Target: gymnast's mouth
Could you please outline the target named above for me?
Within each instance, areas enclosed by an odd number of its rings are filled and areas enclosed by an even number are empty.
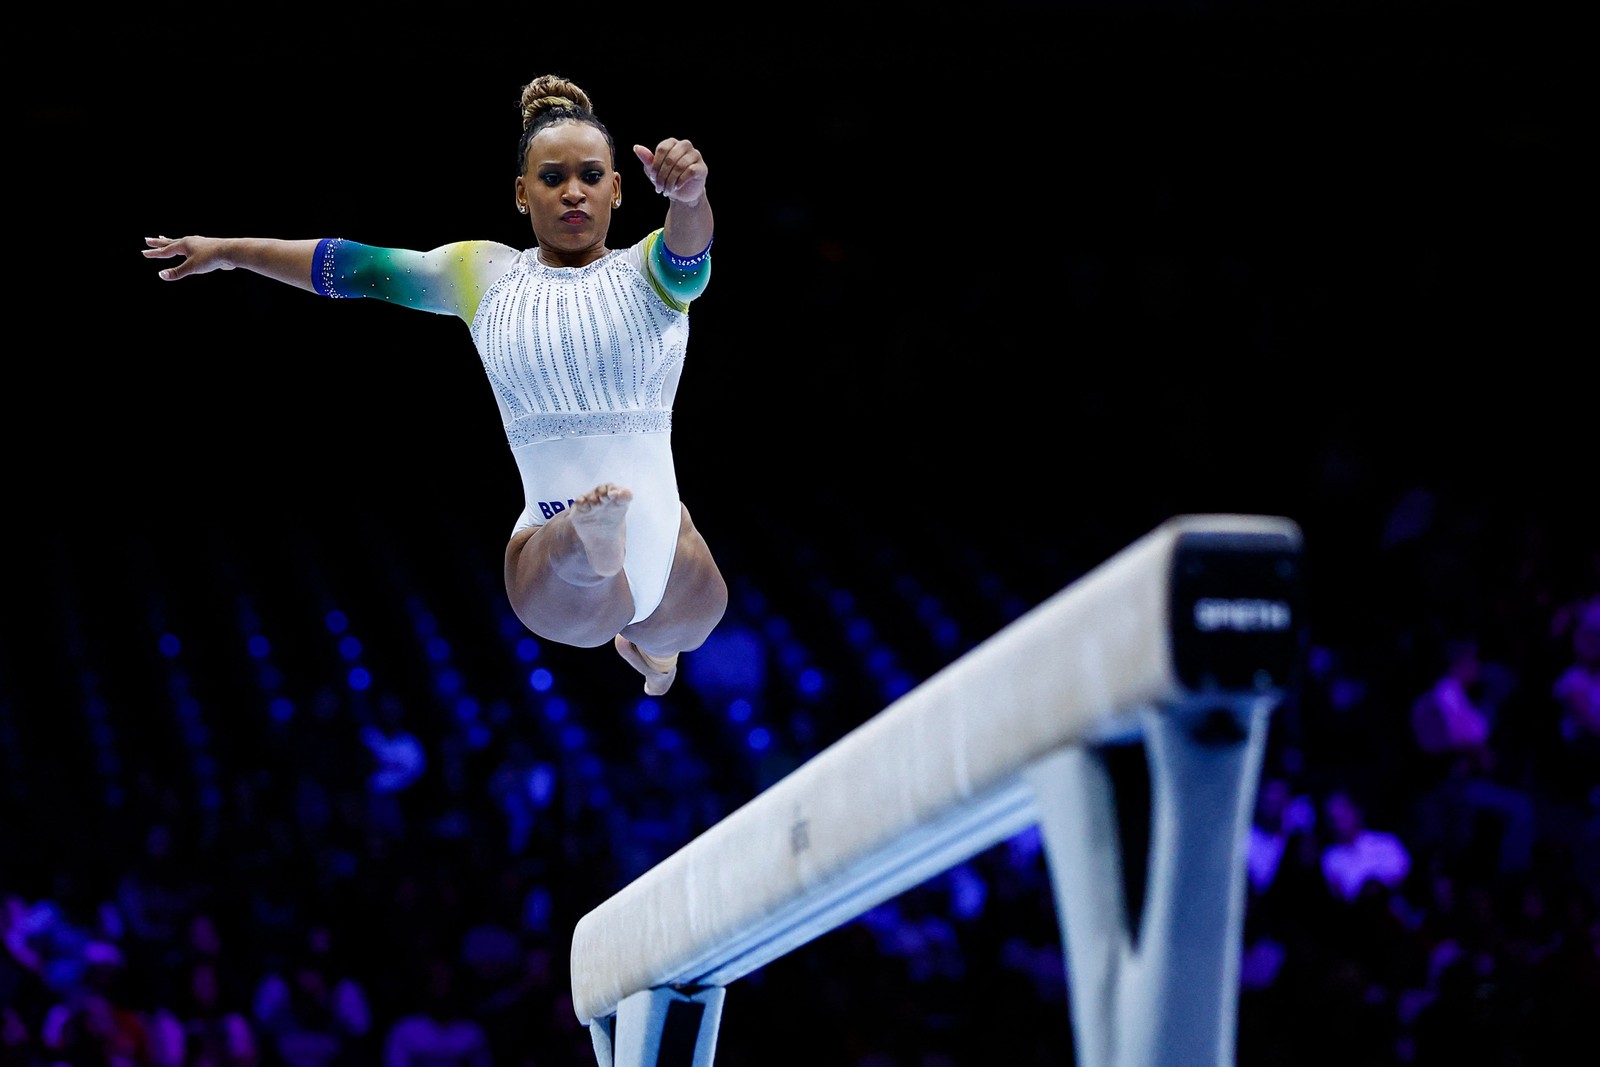
[[[562,221],[573,222],[582,222],[590,220],[586,212],[579,211],[572,211],[562,215]]]

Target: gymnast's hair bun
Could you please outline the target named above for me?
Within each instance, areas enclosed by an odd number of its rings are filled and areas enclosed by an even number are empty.
[[[545,113],[559,109],[593,114],[591,99],[586,92],[574,83],[557,75],[541,75],[525,85],[521,91],[520,106],[524,130]]]

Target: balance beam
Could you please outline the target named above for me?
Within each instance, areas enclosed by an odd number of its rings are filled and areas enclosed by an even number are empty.
[[[1212,513],[1171,518],[960,657],[634,880],[577,921],[571,944],[572,997],[578,1021],[589,1027],[599,1067],[711,1067],[725,988],[737,979],[1034,824],[1040,827],[1063,934],[1075,1052],[1084,1067],[1230,1067],[1233,1057],[1244,890],[1244,850],[1270,713],[1287,691],[1299,662],[1301,533],[1295,522],[1279,517]],[[1149,767],[1149,835],[1146,861],[1125,857],[1117,820],[1117,787],[1105,757],[1112,746],[1142,744]],[[1125,868],[1144,871],[1141,915],[1130,915]]]

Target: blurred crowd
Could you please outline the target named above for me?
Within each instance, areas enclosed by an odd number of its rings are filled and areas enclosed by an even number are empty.
[[[50,823],[55,844],[41,860],[39,827],[0,826],[0,1067],[546,1067],[595,1061],[568,995],[568,933],[583,913],[842,733],[840,679],[855,677],[859,702],[879,706],[985,634],[976,609],[917,583],[916,568],[877,571],[884,598],[863,597],[855,575],[793,546],[788,588],[740,581],[727,622],[666,699],[623,699],[628,714],[587,717],[577,684],[510,623],[503,657],[528,673],[527,700],[469,707],[386,686],[325,685],[287,711],[256,714],[241,744],[207,748],[216,767],[173,774],[169,758],[130,745],[98,836]],[[1301,684],[1275,713],[1248,850],[1248,897],[1240,973],[1238,1064],[1550,1067],[1588,1062],[1600,987],[1600,555],[1579,553],[1579,565],[1553,568],[1527,557],[1482,592],[1489,611],[1397,617],[1357,644],[1334,618],[1308,635]],[[1062,947],[1037,832],[1024,831],[731,986],[719,1035],[718,1067],[798,1063],[880,1067],[1069,1064],[1073,1056]],[[1399,500],[1372,551],[1381,582],[1456,581],[1443,550],[1460,529],[1416,518],[1417,501]],[[1028,606],[996,572],[951,577],[952,584],[987,596],[997,624]],[[823,648],[772,606],[811,596],[839,644]],[[923,661],[883,639],[919,619]]]

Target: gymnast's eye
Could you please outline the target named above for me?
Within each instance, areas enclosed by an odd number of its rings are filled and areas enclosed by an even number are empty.
[[[583,172],[582,176],[585,183],[590,185],[597,184],[604,179],[605,175],[604,171],[599,169],[591,169]]]

